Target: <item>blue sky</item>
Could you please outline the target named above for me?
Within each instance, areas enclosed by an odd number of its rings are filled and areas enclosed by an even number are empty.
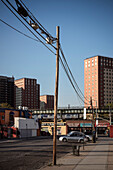
[[[113,0],[42,0],[34,0],[30,1],[24,0],[23,1],[29,9],[44,27],[56,38],[56,26],[60,26],[60,41],[66,58],[77,83],[82,91],[84,93],[84,59],[92,56],[99,55],[110,57],[113,57]],[[41,88],[41,95],[46,94],[54,94],[55,84],[55,75],[56,59],[54,55],[39,42],[36,42],[16,32],[1,22],[0,23],[0,75],[9,76],[14,76],[16,80],[22,77],[32,78],[36,78]],[[66,106],[70,103],[70,106],[77,106],[81,105],[81,103],[74,91],[64,71],[60,65],[59,90],[59,106]],[[26,34],[33,37],[33,36],[20,22],[4,5],[1,1],[0,3],[0,18],[12,26],[16,28]]]

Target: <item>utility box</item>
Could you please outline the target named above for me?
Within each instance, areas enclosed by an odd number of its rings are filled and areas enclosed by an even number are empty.
[[[110,137],[113,138],[113,125],[111,125],[110,128]]]
[[[16,117],[14,119],[14,126],[16,129],[17,127],[20,133],[20,136],[21,138],[26,137],[33,137],[37,136],[37,130],[39,129],[39,125],[38,122],[37,122],[33,119],[24,118]]]

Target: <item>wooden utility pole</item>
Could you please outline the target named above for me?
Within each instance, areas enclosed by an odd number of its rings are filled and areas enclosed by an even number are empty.
[[[58,99],[58,89],[59,75],[59,26],[57,26],[56,29],[56,39],[57,37],[56,46],[57,47],[56,54],[56,73],[55,88],[55,96],[54,101],[55,99],[54,104],[54,126],[53,141],[53,165],[56,165],[56,144],[57,130],[57,113]]]

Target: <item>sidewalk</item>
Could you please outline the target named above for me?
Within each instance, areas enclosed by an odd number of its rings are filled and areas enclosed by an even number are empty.
[[[57,165],[55,166],[49,165],[45,167],[41,168],[41,170],[113,170],[113,138],[99,138],[97,142],[98,143],[91,143],[86,145],[88,146],[85,146],[84,151],[82,147],[80,149],[80,156],[76,156],[71,153],[68,154],[61,158],[57,160]]]

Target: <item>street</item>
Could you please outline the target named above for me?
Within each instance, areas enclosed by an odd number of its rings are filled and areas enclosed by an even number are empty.
[[[105,137],[99,137],[96,143],[89,142],[91,143],[86,143],[84,149],[82,146],[80,149],[80,156],[76,156],[72,154],[72,146],[70,143],[66,142],[61,142],[57,140],[57,166],[53,166],[52,164],[53,156],[53,141],[51,137],[52,136],[48,137],[40,137],[28,139],[15,139],[1,140],[0,143],[0,169],[3,170],[34,170],[38,169],[51,170],[59,170],[68,169],[72,170],[74,169],[81,170],[81,166],[84,170],[89,168],[89,170],[94,169],[111,170],[113,167],[113,138]]]
[[[0,169],[3,170],[30,170],[39,169],[45,165],[46,165],[52,162],[53,156],[53,140],[49,137],[45,137],[47,138],[42,138],[24,139],[3,141],[2,143],[0,140]],[[67,143],[63,144],[58,141],[57,142],[57,158],[61,157],[70,152],[71,150],[72,152],[72,147]]]

